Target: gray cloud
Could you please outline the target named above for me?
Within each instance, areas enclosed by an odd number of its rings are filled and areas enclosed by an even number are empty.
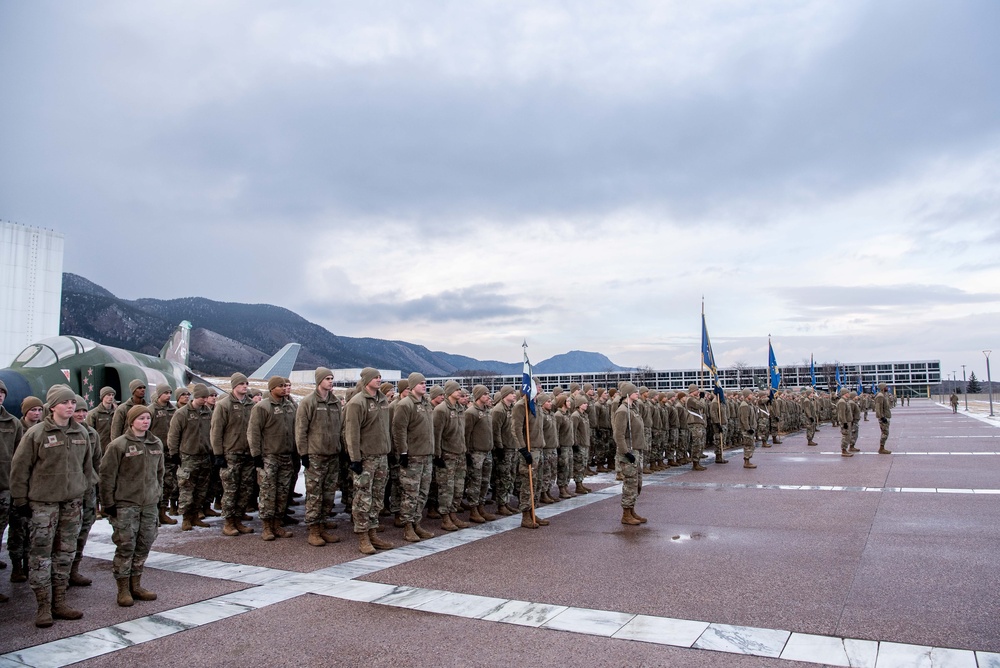
[[[831,316],[846,313],[868,313],[887,308],[923,308],[941,305],[1000,303],[1000,293],[971,293],[951,286],[910,284],[885,286],[878,285],[845,287],[827,286],[780,287],[773,290],[777,295],[787,301],[790,308],[811,313],[814,317],[825,315]],[[792,315],[785,319],[793,321],[803,321],[803,316]]]

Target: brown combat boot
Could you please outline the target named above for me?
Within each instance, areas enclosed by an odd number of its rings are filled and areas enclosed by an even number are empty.
[[[157,595],[153,592],[142,587],[141,582],[142,574],[137,575],[131,575],[129,581],[129,590],[133,599],[133,600],[144,601],[152,601],[157,599]]]
[[[841,456],[844,457],[853,457],[853,454],[847,450],[842,450]]]
[[[272,518],[272,527],[274,534],[277,538],[288,538],[293,537],[293,533],[283,528],[283,524],[281,519],[277,518]]]
[[[385,550],[392,549],[394,545],[378,537],[376,529],[369,529],[368,533],[370,542],[372,546],[379,550]]]
[[[182,521],[181,526],[181,531],[191,531],[193,527],[193,523],[190,514],[185,514]]]
[[[849,452],[861,452],[861,450],[853,445],[848,448]]]
[[[222,514],[213,509],[211,505],[206,504],[201,511],[205,517],[218,517]]]
[[[456,513],[452,512],[450,515],[452,522],[457,528],[462,529],[467,528],[471,525],[458,517]]]
[[[319,524],[313,524],[308,526],[308,534],[307,543],[313,546],[324,546],[327,542],[321,537],[320,532],[321,528]]]
[[[234,526],[240,534],[246,534],[253,533],[254,529],[243,524],[240,518],[234,519]]]
[[[510,516],[514,514],[508,506],[504,503],[500,503],[498,506],[497,515],[500,516]]]
[[[575,482],[575,493],[578,495],[586,494],[591,491],[583,485],[582,482]]]
[[[532,520],[532,515],[530,510],[526,510],[522,512],[521,528],[537,529],[540,525]]]
[[[493,521],[497,519],[497,517],[491,513],[487,512],[484,505],[479,505],[477,508],[479,515],[487,521]]]
[[[196,512],[190,514],[190,519],[191,525],[197,527],[208,528],[210,525],[202,520],[198,513]]]
[[[888,450],[883,446],[882,445],[878,451],[878,454],[892,454],[892,452]]]
[[[414,531],[421,540],[426,539],[433,538],[435,534],[427,530],[422,528],[419,523],[414,525]]]
[[[474,523],[479,524],[485,523],[486,519],[479,514],[479,506],[471,508],[469,517],[470,521]]]
[[[159,507],[159,523],[162,525],[176,525],[177,521],[168,515],[165,507]]]
[[[10,577],[10,583],[21,583],[27,581],[28,568],[26,559],[12,558],[12,569]]]
[[[541,518],[536,513],[535,518],[536,523],[540,526],[547,526],[550,524],[549,520]]]
[[[263,527],[262,532],[262,539],[265,541],[273,541],[277,538],[273,530],[274,525],[272,519],[268,518],[262,520]]]
[[[441,525],[441,529],[445,531],[455,531],[459,529],[452,521],[452,514],[445,514],[442,518]]]
[[[719,464],[723,464],[728,463],[728,460],[718,455],[715,459],[715,463]]]
[[[405,541],[410,542],[418,542],[421,540],[415,531],[412,523],[405,523],[404,528],[403,537]]]
[[[751,463],[749,458],[744,458],[744,465],[743,467],[747,469],[753,469],[757,468],[756,464]]]
[[[222,529],[222,533],[226,536],[236,536],[240,535],[240,531],[236,528],[234,519],[227,517],[225,520],[224,525]]]
[[[652,470],[648,464],[642,469],[642,473],[645,475],[651,474]]]
[[[368,555],[372,555],[376,553],[376,550],[371,543],[368,532],[361,532],[357,534],[359,538],[359,551],[363,554]]]
[[[427,517],[430,519],[443,519],[443,516],[436,509],[432,508],[427,510]]]
[[[72,563],[71,569],[68,582],[69,586],[89,586],[92,584],[92,580],[84,576],[79,573],[79,568],[82,557],[78,552]]]
[[[340,541],[340,537],[335,534],[330,533],[330,530],[336,526],[334,522],[331,528],[332,523],[326,522],[320,522],[320,535],[326,543],[336,543]]]
[[[636,526],[642,523],[636,518],[631,515],[629,508],[623,508],[621,523],[627,525],[631,525]]]
[[[37,611],[35,621],[35,626],[39,628],[47,628],[53,626],[53,619],[51,607],[51,591],[47,588],[43,590],[35,590],[37,605]]]
[[[178,515],[179,513],[178,502],[173,500],[170,502],[169,513],[171,515]]]
[[[65,601],[67,585],[53,585],[52,590],[52,605],[51,609],[53,619],[76,620],[83,618],[83,613],[68,606]]]
[[[647,523],[648,519],[637,514],[635,511],[634,507],[628,509],[631,516],[637,520],[642,524]]]
[[[541,492],[539,499],[541,503],[549,504],[557,502],[549,495],[548,490]]]
[[[117,604],[122,607],[131,607],[134,603],[129,586],[128,578],[121,578],[116,580],[117,590]]]
[[[397,512],[394,519],[394,527],[401,528],[405,527],[405,522],[402,518],[401,513]]]
[[[695,471],[702,471],[706,470],[706,467],[702,466],[699,460],[695,460],[692,464],[692,470]]]
[[[604,463],[599,463],[596,469],[597,473],[601,473],[608,472],[608,470],[605,466]]]

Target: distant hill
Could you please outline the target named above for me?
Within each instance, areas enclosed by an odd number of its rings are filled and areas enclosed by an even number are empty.
[[[163,300],[145,298],[132,301],[119,299],[113,293],[78,275],[64,272],[60,331],[64,334],[78,335],[106,344],[155,355],[179,322],[186,319],[192,323],[190,355],[192,368],[209,375],[227,375],[236,370],[247,372],[257,367],[287,342],[303,344],[296,365],[297,370],[325,366],[336,368],[355,368],[367,366],[401,370],[404,375],[416,370],[429,376],[459,375],[464,371],[485,371],[501,374],[520,374],[521,364],[478,359],[431,350],[426,347],[403,341],[338,336],[287,309],[267,304],[248,304],[219,302],[199,297]],[[538,363],[534,369],[541,373],[570,373],[590,371],[623,370],[602,354],[572,351]]]

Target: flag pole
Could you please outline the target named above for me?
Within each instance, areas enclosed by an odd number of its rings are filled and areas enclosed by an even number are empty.
[[[704,387],[704,340],[702,343],[702,350],[700,356],[701,360],[700,373],[700,380],[699,384]],[[702,296],[701,311],[703,329],[702,334],[704,339],[705,325],[704,296]]]
[[[529,403],[530,397],[527,393],[524,398],[525,404],[525,434],[527,451],[531,454],[530,433],[530,419],[531,415]],[[533,483],[533,462],[527,464],[529,481],[530,503],[532,523],[536,523],[534,494]]]

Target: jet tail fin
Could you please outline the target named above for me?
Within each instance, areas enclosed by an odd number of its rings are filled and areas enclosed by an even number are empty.
[[[184,320],[176,327],[171,336],[164,345],[159,354],[160,358],[165,360],[175,362],[187,366],[189,361],[189,344],[191,325],[189,321]]]
[[[301,346],[299,343],[288,343],[256,370],[250,374],[249,378],[260,379],[267,379],[274,376],[290,377]]]

